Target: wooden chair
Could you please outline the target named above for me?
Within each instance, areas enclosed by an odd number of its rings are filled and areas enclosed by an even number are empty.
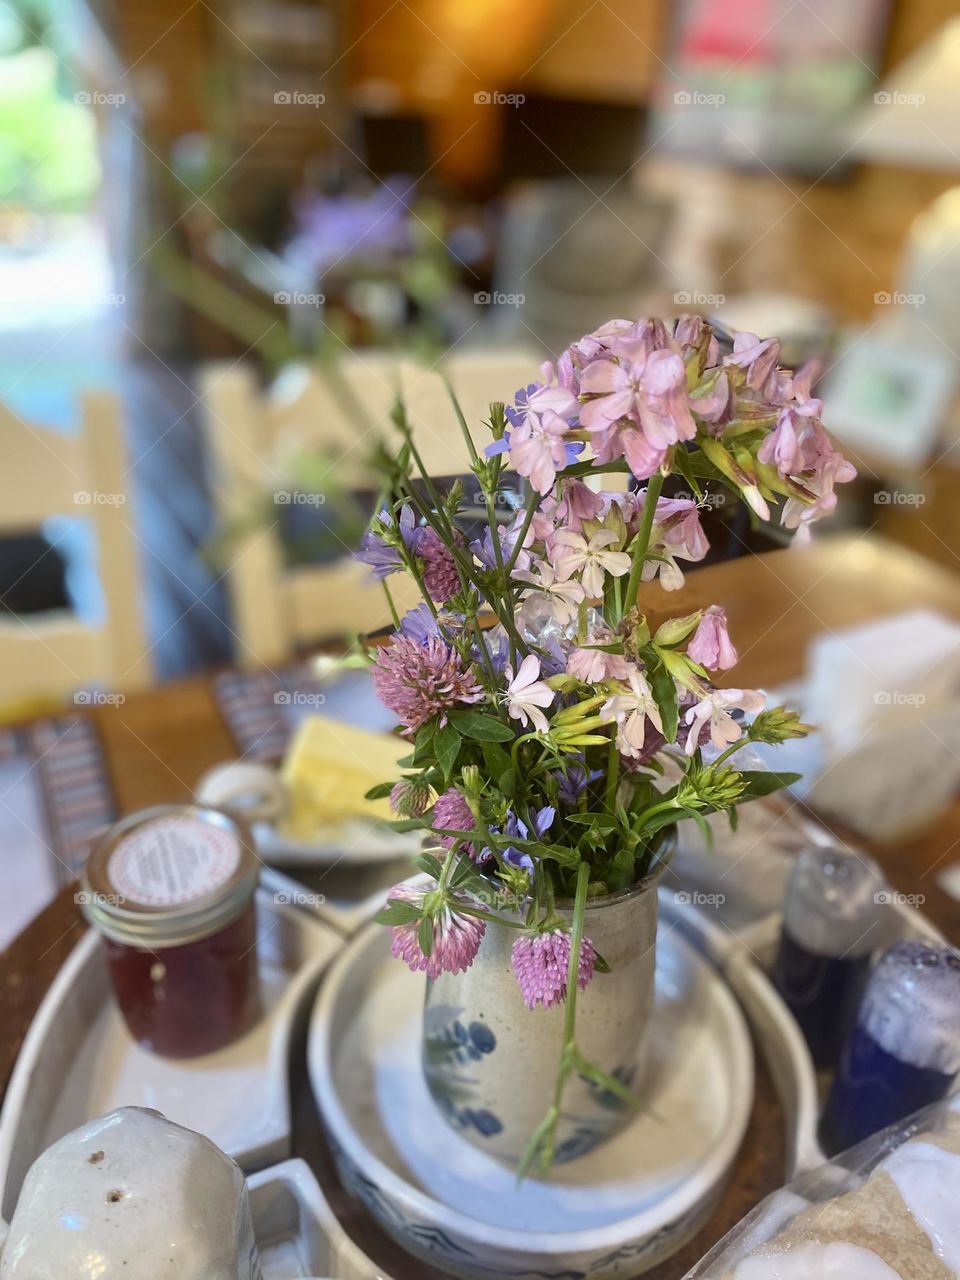
[[[401,357],[365,352],[346,356],[329,375],[305,366],[290,367],[267,392],[261,394],[249,366],[209,365],[201,377],[201,395],[207,411],[213,463],[215,501],[224,523],[242,527],[243,517],[278,481],[282,456],[311,448],[324,451],[332,460],[339,484],[353,488],[377,488],[377,478],[370,473],[367,457],[378,439],[396,440],[390,415],[398,389],[402,393],[426,469],[434,476],[464,475],[468,470],[466,446],[442,375]],[[276,527],[252,529],[233,547],[226,575],[240,665],[281,663],[299,646],[356,631],[369,632],[391,624],[391,615],[383,591],[370,581],[368,568],[346,555],[334,563],[287,568]],[[479,350],[453,356],[445,365],[478,449],[490,441],[484,425],[492,400],[511,402],[516,390],[538,377],[539,360],[536,354]],[[388,582],[400,612],[417,604],[420,595],[406,575],[393,575]]]
[[[125,493],[125,461],[117,403],[109,393],[97,392],[82,396],[83,431],[71,436],[25,421],[0,404],[0,435],[4,450],[0,482],[0,535],[34,529],[53,516],[91,520],[96,536],[97,570],[105,606],[104,621],[89,624],[67,609],[27,614],[0,613],[0,702],[90,693],[95,686],[127,691],[150,682],[150,666],[141,623],[137,563]]]

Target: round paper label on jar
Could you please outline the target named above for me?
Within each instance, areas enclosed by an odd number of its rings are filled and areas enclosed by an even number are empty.
[[[114,890],[126,900],[154,907],[171,907],[201,898],[215,891],[228,882],[239,866],[242,852],[239,840],[232,832],[191,815],[171,815],[153,820],[123,837],[110,856],[107,871]]]

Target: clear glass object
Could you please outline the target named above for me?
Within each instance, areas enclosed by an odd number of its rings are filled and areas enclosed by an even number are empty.
[[[872,952],[883,944],[887,894],[882,873],[874,860],[848,850],[833,848],[811,848],[802,852],[795,862],[786,891],[781,938],[774,973],[776,987],[801,1027],[817,1067],[835,1066],[865,986]]]
[[[960,955],[953,949],[913,940],[899,942],[888,948],[871,975],[855,1022],[845,1042],[821,1123],[820,1139],[825,1151],[831,1156],[856,1144],[907,1115],[946,1096],[960,1068]]]

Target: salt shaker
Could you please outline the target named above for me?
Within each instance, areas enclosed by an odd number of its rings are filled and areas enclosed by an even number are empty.
[[[888,948],[872,972],[856,1020],[845,1043],[821,1123],[820,1140],[825,1151],[832,1156],[865,1139],[881,1129],[946,1096],[960,1069],[960,953],[950,948],[931,945],[916,939],[899,942]]]
[[[181,1280],[263,1280],[254,1239],[246,1183],[239,1166],[205,1137],[168,1121],[157,1111],[128,1106],[89,1122],[61,1139],[35,1160],[25,1179],[0,1257],[0,1280],[154,1280],[169,1275]]]
[[[840,848],[807,848],[795,861],[786,892],[780,945],[775,968],[775,984],[802,1029],[817,1067],[834,1067],[865,986],[872,952],[884,943],[882,924],[888,896],[881,870],[872,859]]]

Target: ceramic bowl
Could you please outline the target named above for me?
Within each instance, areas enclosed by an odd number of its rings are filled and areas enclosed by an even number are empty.
[[[753,1100],[753,1061],[748,1031],[735,1000],[709,964],[668,923],[658,943],[657,997],[651,1035],[651,1069],[643,1087],[648,1106],[627,1128],[589,1154],[556,1169],[548,1182],[530,1178],[518,1187],[515,1170],[464,1142],[442,1119],[427,1091],[419,1057],[425,980],[389,957],[389,933],[377,925],[365,930],[332,969],[314,1010],[309,1043],[310,1078],[344,1184],[403,1247],[422,1259],[468,1280],[510,1276],[526,1280],[632,1277],[676,1251],[702,1224],[719,1194],[742,1139]]]

